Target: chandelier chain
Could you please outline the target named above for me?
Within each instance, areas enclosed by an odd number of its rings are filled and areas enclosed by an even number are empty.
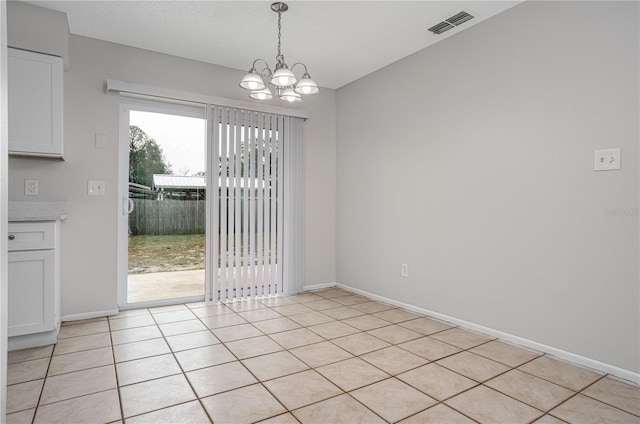
[[[278,50],[277,48],[278,54],[278,58],[282,56],[281,53],[281,12],[279,9],[278,14]]]

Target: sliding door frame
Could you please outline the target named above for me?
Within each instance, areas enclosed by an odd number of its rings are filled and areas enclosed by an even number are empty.
[[[211,151],[210,122],[208,118],[208,108],[204,105],[185,102],[174,102],[127,98],[122,98],[120,103],[118,161],[118,197],[117,208],[118,224],[117,245],[118,249],[117,266],[118,271],[117,284],[117,302],[120,310],[161,306],[182,303],[198,302],[210,298],[211,276],[211,256],[210,251],[212,244],[210,226],[210,212],[209,201],[205,202],[206,217],[205,256],[205,291],[203,296],[198,296],[129,303],[127,299],[128,259],[128,204],[129,162],[129,135],[130,111],[139,111],[161,113],[202,119],[206,121],[206,142],[205,153],[207,160],[205,198],[209,199],[212,180],[209,170],[211,166],[211,161],[209,153]]]
[[[120,140],[126,140],[126,149],[119,148],[119,164],[128,163],[129,111],[132,105],[154,105],[166,111],[175,110],[174,107],[182,106],[201,109],[207,122],[207,152],[213,152],[213,107],[222,107],[243,109],[247,111],[281,115],[285,118],[283,143],[284,155],[283,183],[284,199],[281,218],[284,222],[282,229],[284,233],[282,251],[282,294],[291,294],[301,292],[303,288],[304,272],[304,194],[303,121],[309,118],[308,112],[303,110],[237,100],[191,92],[109,79],[106,83],[108,93],[117,93],[121,96],[120,117]],[[128,245],[126,236],[122,241],[122,198],[128,196],[128,174],[123,177],[119,171],[118,232],[118,304],[121,309],[146,307],[143,302],[130,304],[126,303],[126,283],[124,293],[121,286],[122,275],[127,275],[128,257]],[[212,250],[217,241],[211,231],[213,218],[209,202],[207,202],[206,216],[207,224],[206,244],[205,301],[214,300],[213,285],[212,262],[214,255]],[[211,198],[210,188],[219,183],[213,179],[213,172],[207,172],[207,199]],[[207,170],[213,170],[213,155],[207,153]],[[156,302],[152,306],[177,303],[176,299]],[[123,154],[127,162],[123,162]],[[129,226],[126,220],[123,224]]]

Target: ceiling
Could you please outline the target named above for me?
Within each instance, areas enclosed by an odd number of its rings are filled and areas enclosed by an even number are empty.
[[[282,15],[282,51],[289,65],[300,61],[306,64],[313,79],[321,86],[336,89],[439,41],[455,34],[520,3],[516,1],[303,1],[289,0],[289,10]],[[270,10],[271,1],[88,1],[56,1],[42,0],[28,3],[67,13],[70,33],[238,69],[248,70],[254,58],[263,58],[273,67],[275,60],[277,41],[277,15]],[[463,10],[475,16],[472,20],[441,35],[434,35],[426,29]]]

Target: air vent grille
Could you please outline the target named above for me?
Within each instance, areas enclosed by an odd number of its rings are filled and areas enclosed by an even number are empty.
[[[474,16],[466,12],[462,11],[455,15],[427,29],[437,35],[449,30],[470,20],[474,18]]]
[[[428,29],[430,31],[437,35],[442,33],[455,27],[452,25],[446,22],[441,22]]]
[[[463,11],[445,20],[448,22],[456,26],[457,26],[472,19],[474,17],[473,16],[466,12]]]

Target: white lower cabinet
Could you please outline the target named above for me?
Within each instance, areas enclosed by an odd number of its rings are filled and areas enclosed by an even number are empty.
[[[49,221],[45,222],[9,222],[8,235],[8,325],[9,349],[12,350],[53,343],[57,342],[57,336],[60,324],[60,296],[59,221]]]
[[[8,252],[8,279],[9,283],[8,298],[8,336],[14,336],[55,330],[54,311],[54,250],[35,250],[31,251]]]

